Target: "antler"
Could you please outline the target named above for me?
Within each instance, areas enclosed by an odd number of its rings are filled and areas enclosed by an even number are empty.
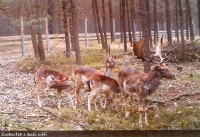
[[[149,59],[148,59],[144,57],[142,49],[143,49],[144,42],[144,38],[137,42],[134,42],[133,50],[135,55],[137,58],[138,59],[142,59],[142,61],[146,61],[156,64],[162,64],[168,61],[169,61],[169,56],[166,58],[162,58],[161,54],[161,50],[162,46],[161,48],[163,41],[163,35],[160,40],[160,43],[157,45],[156,50],[156,54],[155,52],[154,56]],[[159,56],[161,58],[161,62],[157,62],[153,61],[156,56]]]

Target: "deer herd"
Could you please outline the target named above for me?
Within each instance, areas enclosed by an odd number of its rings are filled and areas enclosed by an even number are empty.
[[[73,109],[76,109],[78,103],[83,103],[83,98],[85,98],[80,96],[80,91],[85,92],[82,94],[87,95],[88,107],[88,111],[91,111],[91,106],[92,100],[96,109],[97,109],[96,98],[98,95],[100,98],[100,103],[101,107],[105,109],[109,96],[113,102],[116,94],[120,92],[124,101],[125,113],[126,118],[129,116],[128,105],[127,97],[136,93],[139,107],[139,124],[142,124],[143,118],[143,111],[144,113],[144,121],[147,126],[148,124],[148,98],[158,87],[161,83],[161,78],[171,79],[175,79],[175,73],[171,72],[166,64],[166,59],[161,56],[162,37],[160,42],[159,42],[154,55],[150,60],[146,59],[143,55],[142,48],[144,43],[143,40],[134,43],[134,54],[140,59],[144,61],[148,61],[154,64],[151,69],[149,73],[145,73],[137,70],[131,67],[125,67],[120,70],[118,77],[118,81],[112,78],[113,73],[113,69],[117,67],[115,55],[109,58],[106,58],[106,71],[104,72],[100,71],[100,70],[84,66],[77,67],[72,73],[72,76],[75,82],[75,98],[74,100],[71,94],[72,87],[72,83],[69,79],[69,75],[61,73],[57,71],[48,69],[44,69],[40,70],[35,73],[35,82],[38,88],[37,92],[37,96],[38,106],[42,107],[40,96],[43,91],[48,91],[54,88],[57,92],[58,102],[58,108],[61,108],[61,91],[65,91],[70,100],[71,105]],[[155,56],[159,56],[161,61],[159,62],[154,62],[153,59]],[[80,89],[87,88],[84,90]]]

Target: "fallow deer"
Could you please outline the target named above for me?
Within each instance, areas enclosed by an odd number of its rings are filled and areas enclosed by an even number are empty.
[[[85,84],[86,84],[90,77],[94,75],[105,75],[109,77],[112,77],[113,73],[113,68],[117,67],[116,66],[115,58],[117,57],[113,56],[110,58],[106,58],[106,72],[103,72],[99,70],[89,67],[83,66],[76,68],[73,72],[73,77],[75,80],[76,89],[75,90],[75,96],[77,101],[80,102],[81,102],[82,99],[81,98],[79,94],[80,90],[84,85]]]
[[[72,107],[74,108],[74,106],[72,98],[70,92],[68,90],[71,89],[71,84],[70,86],[69,78],[67,74],[64,74],[54,70],[47,69],[43,69],[38,71],[35,73],[35,82],[38,88],[37,93],[38,106],[41,107],[42,107],[40,99],[40,95],[45,89],[49,88],[53,88],[57,90],[58,104],[58,108],[61,108],[60,104],[61,102],[61,91],[63,90],[67,90],[67,93],[67,94],[70,99]]]
[[[125,116],[128,116],[129,114],[127,106],[127,98],[129,94],[133,94],[136,93],[137,95],[138,102],[139,106],[139,124],[143,123],[142,122],[142,114],[144,110],[145,116],[145,124],[148,125],[148,118],[147,114],[148,110],[148,98],[153,92],[157,90],[158,86],[161,84],[161,80],[162,78],[171,79],[175,79],[175,74],[171,72],[165,64],[161,63],[161,64],[154,65],[149,73],[149,74],[139,71],[136,70],[132,68],[124,68],[120,71],[119,76],[119,82],[121,86],[122,88],[123,86],[123,91],[125,107]]]
[[[161,79],[163,78],[170,79],[175,79],[175,74],[170,71],[164,62],[166,61],[163,59],[162,58],[162,62],[153,62],[154,56],[149,60],[145,58],[144,58],[142,50],[143,46],[143,45],[142,41],[139,42],[135,44],[140,44],[135,46],[140,47],[134,52],[137,57],[138,58],[144,60],[142,61],[147,61],[151,62],[155,64],[152,68],[149,74],[139,71],[129,67],[125,68],[122,69],[119,73],[119,82],[123,90],[122,89],[123,96],[124,94],[125,112],[125,116],[128,116],[129,114],[127,106],[127,98],[129,94],[133,94],[136,93],[137,95],[138,102],[139,106],[139,124],[143,123],[142,122],[142,116],[143,110],[145,113],[145,124],[148,125],[148,118],[147,114],[148,110],[148,97],[158,88],[161,83]],[[159,43],[162,43],[162,39],[161,37],[161,42]],[[161,51],[160,49],[160,53],[161,55]]]
[[[90,95],[88,97],[88,111],[91,111],[91,100],[94,99],[94,103],[96,110],[97,108],[96,101],[95,97],[99,94],[101,97],[103,93],[105,95],[105,99],[104,106],[101,100],[101,105],[105,110],[106,106],[107,100],[110,94],[112,101],[114,98],[116,93],[117,93],[121,92],[121,88],[118,82],[114,79],[104,75],[94,75],[89,78],[87,83],[88,83],[89,88],[90,92]]]

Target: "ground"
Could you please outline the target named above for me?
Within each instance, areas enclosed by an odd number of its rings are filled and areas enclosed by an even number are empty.
[[[34,69],[30,67],[24,71],[24,67],[27,62],[35,63],[31,46],[28,46],[24,57],[21,57],[21,52],[20,47],[8,50],[1,50],[0,55],[0,80],[1,84],[0,101],[1,111],[0,115],[1,125],[1,130],[117,130],[148,129],[199,129],[200,115],[199,116],[200,104],[200,90],[200,66],[199,62],[175,63],[169,63],[169,68],[178,75],[176,80],[162,80],[162,84],[156,92],[151,96],[150,101],[151,108],[149,111],[149,126],[139,126],[138,121],[137,102],[135,97],[129,97],[129,108],[131,111],[131,115],[125,118],[124,113],[123,98],[121,94],[117,95],[118,99],[114,104],[110,103],[105,110],[101,109],[90,112],[87,111],[87,95],[83,94],[85,97],[85,102],[77,106],[77,110],[73,110],[65,93],[62,96],[62,109],[57,109],[57,100],[56,95],[44,94],[43,105],[44,109],[39,108],[34,94],[37,89],[34,80],[34,72],[42,66],[40,64],[39,67]],[[81,47],[82,54],[84,61],[84,65],[87,65],[98,68],[104,71],[104,57],[109,56],[97,46],[90,44],[90,47],[86,48],[82,44]],[[121,45],[116,45],[112,47],[111,46],[112,54],[117,56],[118,67],[114,70],[114,78],[117,79],[117,76],[120,69],[125,66],[135,67],[140,70],[142,70],[142,62],[129,55],[123,55],[121,50],[117,50]],[[73,70],[76,66],[75,64],[67,64],[68,60],[65,61],[64,52],[65,45],[56,43],[51,48],[51,53],[46,54],[48,58],[56,57],[57,63],[60,58],[66,62],[63,70],[70,75]],[[177,70],[177,66],[184,68],[181,72]],[[51,67],[47,64],[43,64],[43,67]],[[91,59],[90,54],[94,54]],[[53,64],[50,59],[49,64]],[[94,59],[98,59],[99,61],[95,61]],[[74,91],[70,92],[74,95]]]

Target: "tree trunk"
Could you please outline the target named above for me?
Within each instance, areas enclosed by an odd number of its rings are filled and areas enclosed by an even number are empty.
[[[183,23],[184,25],[183,20],[183,12],[182,7],[181,0],[178,0],[179,13],[180,19],[180,23],[181,37],[181,42],[183,46],[184,44],[184,28]]]
[[[31,33],[31,39],[34,51],[34,56],[37,58],[39,58],[38,43],[37,44],[36,30],[36,26],[35,22],[32,22],[30,27]],[[34,19],[35,11],[35,6],[32,6],[29,13],[30,13],[30,20],[33,20]]]
[[[98,25],[99,30],[101,38],[102,48],[105,49],[106,49],[104,37],[101,25],[100,16],[98,2],[98,0],[93,0],[96,12]]]
[[[99,45],[101,43],[99,37],[98,25],[96,12],[94,4],[94,1],[92,0],[92,5],[93,15],[95,28],[96,35],[98,43]]]
[[[121,33],[120,38],[121,43],[123,43],[123,39],[124,41],[123,36],[123,11],[122,4],[123,0],[120,0],[120,35]]]
[[[40,20],[37,21],[37,30],[36,28],[37,32],[38,46],[39,55],[40,61],[44,61],[45,59],[45,53],[43,44],[42,35],[42,25],[41,21],[42,15],[42,9],[40,3],[41,5],[40,0],[35,0],[36,8],[36,18]]]
[[[102,27],[104,34],[104,39],[106,52],[109,52],[110,54],[110,48],[108,48],[107,38],[106,27],[107,26],[106,23],[106,15],[105,11],[106,13],[105,8],[105,0],[102,0],[102,5],[103,15],[102,13],[103,17]]]
[[[112,9],[113,3],[112,5],[113,1],[114,0],[109,0],[109,13],[110,27],[111,41],[111,43],[115,42],[114,38],[114,34],[113,21],[113,7]]]
[[[186,36],[187,41],[189,38],[189,22],[188,9],[187,0],[185,0],[185,8],[186,6],[185,15],[185,22]]]
[[[74,36],[73,35],[74,39],[74,46],[76,54],[76,64],[80,65],[82,64],[81,59],[80,49],[79,45],[78,34],[78,24],[77,17],[77,13],[76,2],[75,4],[76,0],[71,0],[72,17],[73,28],[74,32],[73,34]]]
[[[148,27],[149,31],[148,29],[149,37],[149,41],[150,45],[152,45],[152,41],[151,32],[151,26],[150,28],[151,24],[150,15],[150,11],[149,0],[147,2],[147,9],[148,13],[147,11],[148,16],[147,14],[148,18],[147,17],[148,21],[148,25],[149,25]]]
[[[69,27],[68,18],[69,20],[68,10],[66,10],[70,8],[68,7],[67,6],[67,1],[66,0],[62,0],[63,15],[63,19],[64,27],[65,35],[66,49],[66,57],[68,57],[69,58],[71,54],[70,44],[69,31]]]
[[[200,0],[197,0],[198,10],[198,23],[199,29],[198,27],[199,34],[199,38],[200,36]]]
[[[157,0],[155,0],[153,1],[154,5],[154,44],[156,44],[158,40],[158,31],[157,18],[157,11],[156,4],[157,6],[156,2],[157,4]]]
[[[48,9],[47,7],[48,11],[48,16],[49,14],[50,18],[48,18],[48,22],[49,34],[53,34],[54,33],[53,30],[54,25],[53,24],[54,10],[54,0],[48,0]]]
[[[141,15],[140,13],[141,19],[142,31],[142,35],[144,39],[143,53],[145,58],[148,58],[150,56],[149,41],[150,36],[149,35],[149,25],[148,14],[149,16],[148,11],[149,13],[148,8],[148,0],[140,0],[140,9]],[[144,60],[143,66],[144,64],[144,72],[147,73],[151,70],[151,64],[149,62],[145,61]]]
[[[131,18],[130,14],[131,10],[130,12],[131,9],[129,5],[130,5],[130,4],[129,0],[126,0],[126,7],[127,11],[126,9],[127,15],[128,29],[129,41],[132,47],[132,38],[131,29],[132,31],[131,26]]]
[[[38,47],[36,33],[35,24],[32,23],[31,28],[31,38],[33,46],[34,52],[35,57],[38,58],[39,58],[39,52],[37,47]]]
[[[175,35],[177,39],[177,42],[181,41],[179,39],[179,22],[178,9],[178,0],[175,0]]]
[[[194,33],[193,29],[192,18],[190,5],[190,1],[188,0],[186,0],[187,9],[188,13],[189,21],[190,35],[190,40],[193,41],[194,39]]]
[[[122,0],[122,15],[123,29],[123,33],[124,47],[124,53],[127,53],[128,51],[127,46],[127,42],[126,29],[126,1],[128,0]]]
[[[133,41],[136,40],[135,31],[135,12],[136,4],[136,0],[130,0],[131,10],[131,22],[132,28],[131,26],[132,30],[132,39]]]
[[[167,35],[169,44],[172,44],[172,37],[171,24],[171,20],[170,7],[169,0],[165,0],[166,15],[166,21]]]

